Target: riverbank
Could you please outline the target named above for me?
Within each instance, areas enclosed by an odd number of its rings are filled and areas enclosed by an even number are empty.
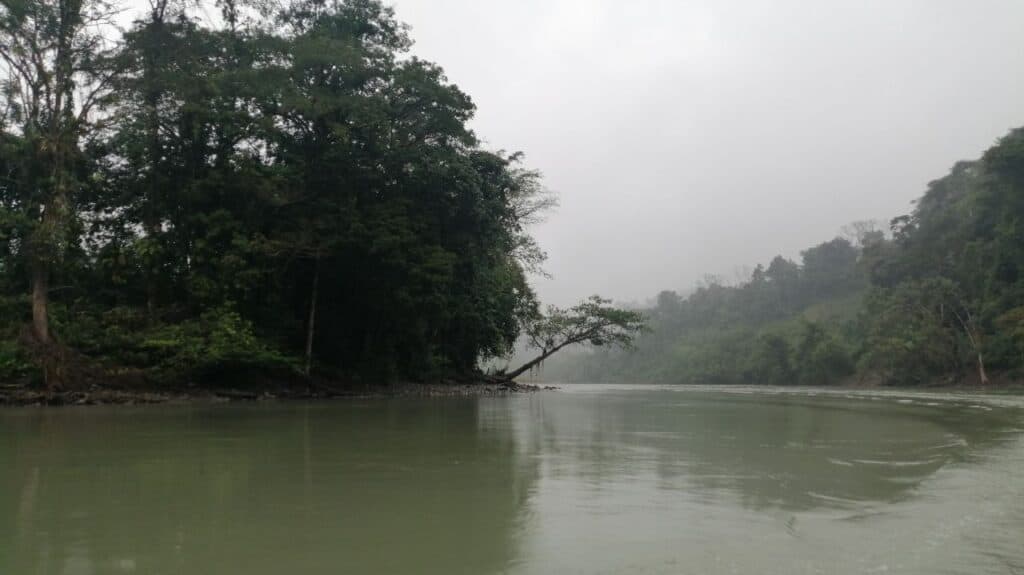
[[[247,387],[237,386],[215,387],[185,387],[173,388],[150,386],[141,386],[132,388],[91,386],[87,389],[51,391],[27,385],[12,384],[0,385],[0,406],[27,406],[128,405],[244,402],[301,400],[337,400],[351,398],[419,397],[424,398],[450,397],[498,396],[560,389],[554,385],[546,383],[522,383],[492,380],[479,382],[413,383],[401,383],[385,385],[357,385],[336,383],[313,382],[306,386],[291,385]],[[850,381],[821,389],[848,390],[876,390],[994,394],[1008,393],[1015,394],[1024,392],[1024,381],[1001,378],[987,385],[969,381],[952,382],[945,380],[914,387],[887,386],[876,382]]]
[[[404,383],[374,386],[313,384],[306,387],[262,387],[258,389],[232,387],[163,389],[151,387],[132,389],[122,389],[94,387],[82,390],[49,391],[35,387],[16,385],[0,386],[0,406],[64,406],[87,405],[137,405],[175,403],[210,403],[287,400],[332,400],[348,398],[393,397],[442,397],[497,396],[557,389],[557,387],[504,382],[456,383]]]

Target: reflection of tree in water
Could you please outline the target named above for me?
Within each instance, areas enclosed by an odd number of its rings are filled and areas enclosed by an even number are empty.
[[[0,573],[339,573],[494,573],[522,560],[535,540],[520,540],[523,532],[546,533],[536,521],[572,522],[558,515],[583,501],[594,514],[610,502],[620,510],[636,504],[698,501],[792,511],[903,500],[942,465],[983,457],[1020,422],[1013,409],[987,411],[947,403],[931,406],[825,397],[659,392],[561,393],[509,399],[347,402],[339,404],[17,411],[0,414]],[[562,508],[551,498],[583,496]]]
[[[913,495],[917,485],[946,464],[964,461],[1007,435],[1003,432],[1014,425],[1017,414],[1010,410],[984,411],[950,403],[904,405],[890,399],[875,401],[837,397],[810,397],[791,394],[765,395],[665,393],[623,394],[611,399],[608,393],[547,398],[547,405],[536,418],[548,465],[544,475],[574,475],[595,486],[653,475],[661,489],[678,489],[687,496],[712,502],[723,495],[734,495],[745,507],[796,510],[823,507],[862,507],[865,503],[898,501]]]
[[[532,459],[518,457],[513,436],[486,424],[496,413],[481,415],[476,401],[417,401],[409,400],[306,406],[234,406],[106,411],[100,409],[21,412],[2,419],[7,439],[0,446],[1,515],[15,520],[13,525],[0,525],[0,571],[15,573],[290,573],[481,573],[499,571],[513,558],[516,530],[523,505],[538,475]]]

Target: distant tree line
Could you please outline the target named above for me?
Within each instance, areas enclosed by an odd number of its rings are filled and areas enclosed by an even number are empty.
[[[930,183],[910,214],[892,219],[888,232],[866,221],[847,226],[844,236],[805,250],[799,263],[778,255],[767,267],[758,266],[746,281],[730,287],[713,278],[684,298],[669,290],[658,295],[649,310],[652,332],[639,338],[633,351],[581,354],[548,363],[546,377],[554,379],[675,382],[709,384],[826,384],[861,381],[908,385],[969,381],[984,384],[995,378],[1016,379],[1024,378],[1024,129],[1014,129],[975,161],[957,163],[948,175]]]
[[[33,379],[54,387],[80,384],[88,371],[110,381],[120,375],[156,380],[202,381],[256,368],[381,382],[398,378],[434,379],[475,374],[479,360],[508,353],[523,327],[544,320],[526,277],[545,257],[524,228],[554,201],[541,187],[538,173],[522,168],[519,155],[486,151],[468,127],[475,105],[435,65],[406,54],[411,44],[406,28],[378,0],[298,0],[275,4],[219,0],[213,17],[181,0],[153,0],[122,34],[113,24],[117,7],[103,0],[13,0],[0,7],[0,380]]]

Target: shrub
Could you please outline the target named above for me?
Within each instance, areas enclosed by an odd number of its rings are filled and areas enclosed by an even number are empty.
[[[175,324],[162,325],[147,332],[140,346],[147,351],[154,366],[167,375],[190,374],[200,376],[229,369],[263,368],[276,369],[296,369],[297,363],[295,359],[280,352],[257,337],[252,323],[246,320],[229,308],[218,308],[203,313],[200,317]]]
[[[13,381],[26,377],[33,371],[34,367],[14,338],[9,338],[0,339],[0,381]]]

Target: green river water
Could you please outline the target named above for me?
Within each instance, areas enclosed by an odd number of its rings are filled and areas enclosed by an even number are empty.
[[[507,397],[349,400],[333,402],[21,409],[0,410],[0,574],[101,574],[380,574],[817,573],[1024,574],[1024,398],[1007,396],[788,389],[735,389],[639,386],[566,385],[559,391]]]

